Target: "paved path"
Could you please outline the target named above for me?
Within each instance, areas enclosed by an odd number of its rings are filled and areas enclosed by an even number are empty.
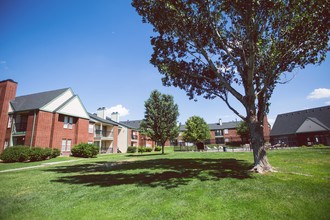
[[[81,160],[83,159],[78,159],[76,160],[71,160],[65,161],[53,162],[45,163],[38,165],[26,167],[18,168],[16,168],[5,170],[0,171],[0,173],[4,173],[9,172],[25,170],[38,168],[53,165],[65,163],[74,162]]]

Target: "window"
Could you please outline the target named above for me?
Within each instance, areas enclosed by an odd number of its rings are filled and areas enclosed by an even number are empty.
[[[71,151],[71,142],[72,142],[69,138],[67,141],[67,145],[66,148],[67,146],[66,150],[68,151]]]
[[[62,152],[66,150],[66,139],[62,139],[62,145],[61,150]]]
[[[72,140],[70,139],[62,139],[62,143],[61,150],[62,152],[66,151],[70,151],[71,150],[71,146]]]
[[[224,129],[224,134],[228,134],[228,129]]]
[[[222,136],[222,134],[221,130],[216,130],[215,132],[215,136]]]
[[[94,133],[94,125],[93,124],[89,124],[89,131],[88,129],[89,133]]]
[[[65,116],[64,117],[64,126],[62,127],[72,129],[73,119],[73,117]]]

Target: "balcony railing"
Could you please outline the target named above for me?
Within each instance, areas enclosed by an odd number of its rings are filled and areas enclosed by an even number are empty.
[[[13,133],[22,133],[26,132],[27,128],[27,123],[15,123],[15,125]]]
[[[138,135],[133,135],[131,136],[132,140],[137,140],[138,139]]]
[[[111,131],[99,130],[95,130],[95,137],[104,138],[113,138],[113,132]]]
[[[222,132],[220,131],[216,131],[215,134],[215,136],[223,136]]]

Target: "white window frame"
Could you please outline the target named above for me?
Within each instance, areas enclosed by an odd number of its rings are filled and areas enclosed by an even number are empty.
[[[224,129],[224,134],[228,134],[229,133],[228,129]]]
[[[67,139],[66,147],[66,151],[71,151],[72,140],[71,139]]]
[[[61,146],[61,151],[64,152],[66,151],[66,139],[62,139]]]
[[[92,134],[94,133],[94,124],[89,124],[88,132]]]
[[[71,129],[72,129],[73,119],[73,117],[69,117],[69,121],[68,128]]]
[[[68,116],[64,116],[64,124],[63,128],[68,128]]]
[[[68,116],[64,116],[64,123],[63,128],[65,128],[72,129],[73,119],[73,117]]]
[[[62,140],[61,147],[61,152],[66,152],[71,151],[72,140],[71,139],[67,139],[63,138]]]

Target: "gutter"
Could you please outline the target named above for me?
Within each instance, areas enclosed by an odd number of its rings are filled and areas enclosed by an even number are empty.
[[[36,110],[34,110],[34,116],[33,120],[32,133],[30,141],[30,149],[32,146],[33,140],[35,128],[36,114]]]

